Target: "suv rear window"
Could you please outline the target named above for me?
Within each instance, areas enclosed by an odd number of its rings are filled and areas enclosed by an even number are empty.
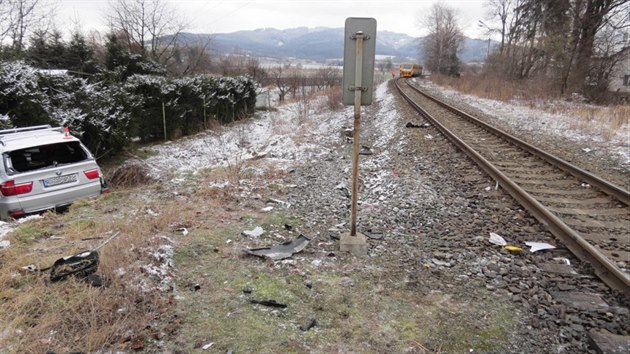
[[[83,161],[89,157],[81,146],[79,142],[74,141],[72,142],[58,143],[31,147],[23,149],[11,151],[7,153],[13,168],[16,172],[24,172],[43,168],[52,167],[62,164],[73,163]]]

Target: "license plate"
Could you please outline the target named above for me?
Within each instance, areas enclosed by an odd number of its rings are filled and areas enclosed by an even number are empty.
[[[68,174],[70,175],[66,175],[55,177],[50,178],[43,180],[43,183],[45,187],[49,187],[58,185],[77,181],[77,174]]]

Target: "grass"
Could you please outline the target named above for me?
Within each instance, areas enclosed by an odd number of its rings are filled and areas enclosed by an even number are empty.
[[[283,228],[286,223],[298,230],[308,223],[294,209],[276,208],[267,214],[260,211],[269,198],[284,200],[287,192],[282,183],[285,172],[269,168],[258,175],[244,171],[260,161],[248,161],[225,169],[215,168],[184,176],[177,195],[165,183],[136,187],[120,187],[98,199],[77,202],[64,214],[46,213],[43,218],[21,225],[8,235],[12,247],[0,252],[0,352],[17,353],[74,352],[129,352],[133,351],[191,353],[259,352],[263,353],[400,352],[426,353],[449,352],[498,352],[507,347],[507,335],[517,319],[506,305],[481,306],[469,300],[469,292],[460,298],[439,292],[430,292],[431,284],[408,285],[404,280],[408,274],[431,272],[426,267],[408,268],[408,264],[377,256],[362,260],[342,255],[329,258],[331,242],[323,237],[313,240],[305,250],[286,261],[275,262],[244,254],[245,248],[276,244],[298,235]],[[31,263],[45,268],[59,258],[96,247],[117,230],[121,234],[100,250],[101,261],[97,274],[111,283],[108,287],[96,288],[74,278],[51,284],[47,273],[27,273],[20,268]],[[216,181],[249,178],[247,185],[260,197],[244,198],[237,182],[233,188],[211,187]],[[267,233],[257,239],[246,238],[241,232],[261,225]],[[283,309],[251,303],[251,300],[273,300],[288,305]],[[314,319],[317,325],[306,332],[299,328]],[[186,236],[175,230],[185,226],[189,232]],[[416,236],[406,235],[408,241],[416,241]]]
[[[299,228],[303,222],[300,216],[285,209],[275,209],[270,213],[258,212],[267,197],[282,198],[283,188],[267,188],[268,182],[260,181],[263,198],[250,208],[244,208],[245,201],[231,194],[193,192],[184,200],[173,199],[167,191],[139,189],[117,190],[98,199],[76,203],[64,214],[47,213],[42,219],[25,223],[8,235],[12,247],[0,253],[0,332],[9,334],[0,339],[0,352],[145,351],[199,352],[224,353],[231,349],[235,352],[296,353],[327,352],[432,352],[496,351],[506,346],[506,334],[515,321],[509,308],[476,308],[466,299],[457,299],[441,293],[424,294],[403,281],[405,273],[387,259],[371,258],[368,264],[350,257],[328,260],[315,241],[289,262],[273,262],[244,254],[243,248],[279,243],[276,233],[292,239],[284,224]],[[97,274],[111,282],[107,288],[94,288],[75,278],[52,284],[46,274],[22,272],[20,268],[28,263],[46,267],[59,258],[98,246],[108,234],[117,230],[122,233],[100,250],[101,262]],[[172,267],[166,267],[167,279],[151,277],[168,256],[155,250],[172,248]],[[268,232],[258,240],[246,239],[240,232],[260,225]],[[250,299],[273,300],[288,306],[281,309],[250,303]],[[203,186],[212,173],[187,177],[198,181]],[[317,325],[307,332],[298,328],[314,319]],[[185,236],[173,230],[185,226],[191,232]],[[212,342],[210,350],[201,349]]]
[[[417,352],[462,352],[472,348],[491,351],[505,344],[506,334],[514,320],[503,310],[474,309],[465,299],[457,301],[443,294],[419,295],[416,289],[406,287],[396,278],[383,273],[384,264],[376,264],[362,271],[342,271],[342,269],[358,267],[350,260],[333,267],[314,267],[308,261],[284,266],[243,254],[241,250],[248,242],[239,240],[239,232],[253,222],[274,228],[285,223],[299,224],[298,217],[271,213],[263,216],[244,218],[226,228],[197,230],[176,251],[174,258],[177,269],[178,288],[182,290],[176,312],[182,323],[180,335],[166,347],[183,352],[202,352],[202,346],[213,343],[210,352],[221,353],[231,350],[235,352],[296,353],[323,352],[403,352],[413,348]],[[251,299],[276,301],[287,305],[287,309],[276,309],[250,303]],[[487,325],[479,327],[475,313],[481,311],[487,316]],[[306,333],[298,327],[307,323],[315,318],[317,325]],[[192,284],[199,284],[199,290],[193,291]]]
[[[554,114],[560,114],[572,118],[571,128],[588,133],[601,135],[605,139],[611,138],[622,126],[630,124],[630,105],[617,105],[599,106],[573,102],[562,97],[557,89],[550,87],[550,80],[542,81],[531,80],[525,81],[507,81],[501,78],[480,75],[457,78],[435,75],[430,79],[438,85],[451,88],[463,93],[489,99],[508,102],[514,99],[529,102],[530,107]]]

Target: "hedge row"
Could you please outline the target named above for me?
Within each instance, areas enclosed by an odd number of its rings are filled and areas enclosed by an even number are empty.
[[[138,139],[144,142],[164,139],[165,126],[168,140],[203,130],[211,118],[226,123],[253,113],[256,99],[256,83],[248,77],[224,77],[202,76],[175,78],[147,75],[133,75],[122,83],[106,81],[95,82],[63,73],[52,73],[38,70],[21,62],[2,62],[0,66],[0,126],[7,128],[43,124],[69,126],[73,134],[81,139],[95,155],[99,156],[109,152],[119,151],[131,141]]]

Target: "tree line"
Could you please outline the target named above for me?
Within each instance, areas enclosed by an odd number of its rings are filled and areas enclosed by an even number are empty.
[[[488,14],[487,20],[479,22],[489,37],[498,38],[498,45],[489,53],[484,70],[486,74],[498,76],[506,80],[538,80],[550,83],[551,89],[561,94],[577,92],[596,100],[605,95],[616,66],[630,55],[630,40],[627,35],[630,24],[630,3],[626,0],[489,0],[484,4]],[[423,48],[426,54],[424,60],[426,67],[433,72],[448,75],[459,75],[463,68],[457,56],[463,42],[463,34],[457,22],[457,10],[441,5],[435,5],[422,22],[430,32],[424,41]]]
[[[51,9],[44,0],[0,0],[0,34],[3,40],[0,45],[0,128],[45,124],[69,126],[74,135],[79,136],[95,155],[100,156],[116,152],[137,139],[144,142],[173,138],[194,133],[207,127],[212,119],[224,123],[247,116],[254,111],[258,85],[251,77],[238,75],[227,76],[207,75],[207,67],[201,68],[200,64],[207,53],[204,49],[179,47],[174,39],[181,29],[163,0],[117,0],[112,2],[111,29],[102,41],[98,32],[88,36],[74,30],[69,39],[65,41],[60,31],[52,27],[45,16]]]

